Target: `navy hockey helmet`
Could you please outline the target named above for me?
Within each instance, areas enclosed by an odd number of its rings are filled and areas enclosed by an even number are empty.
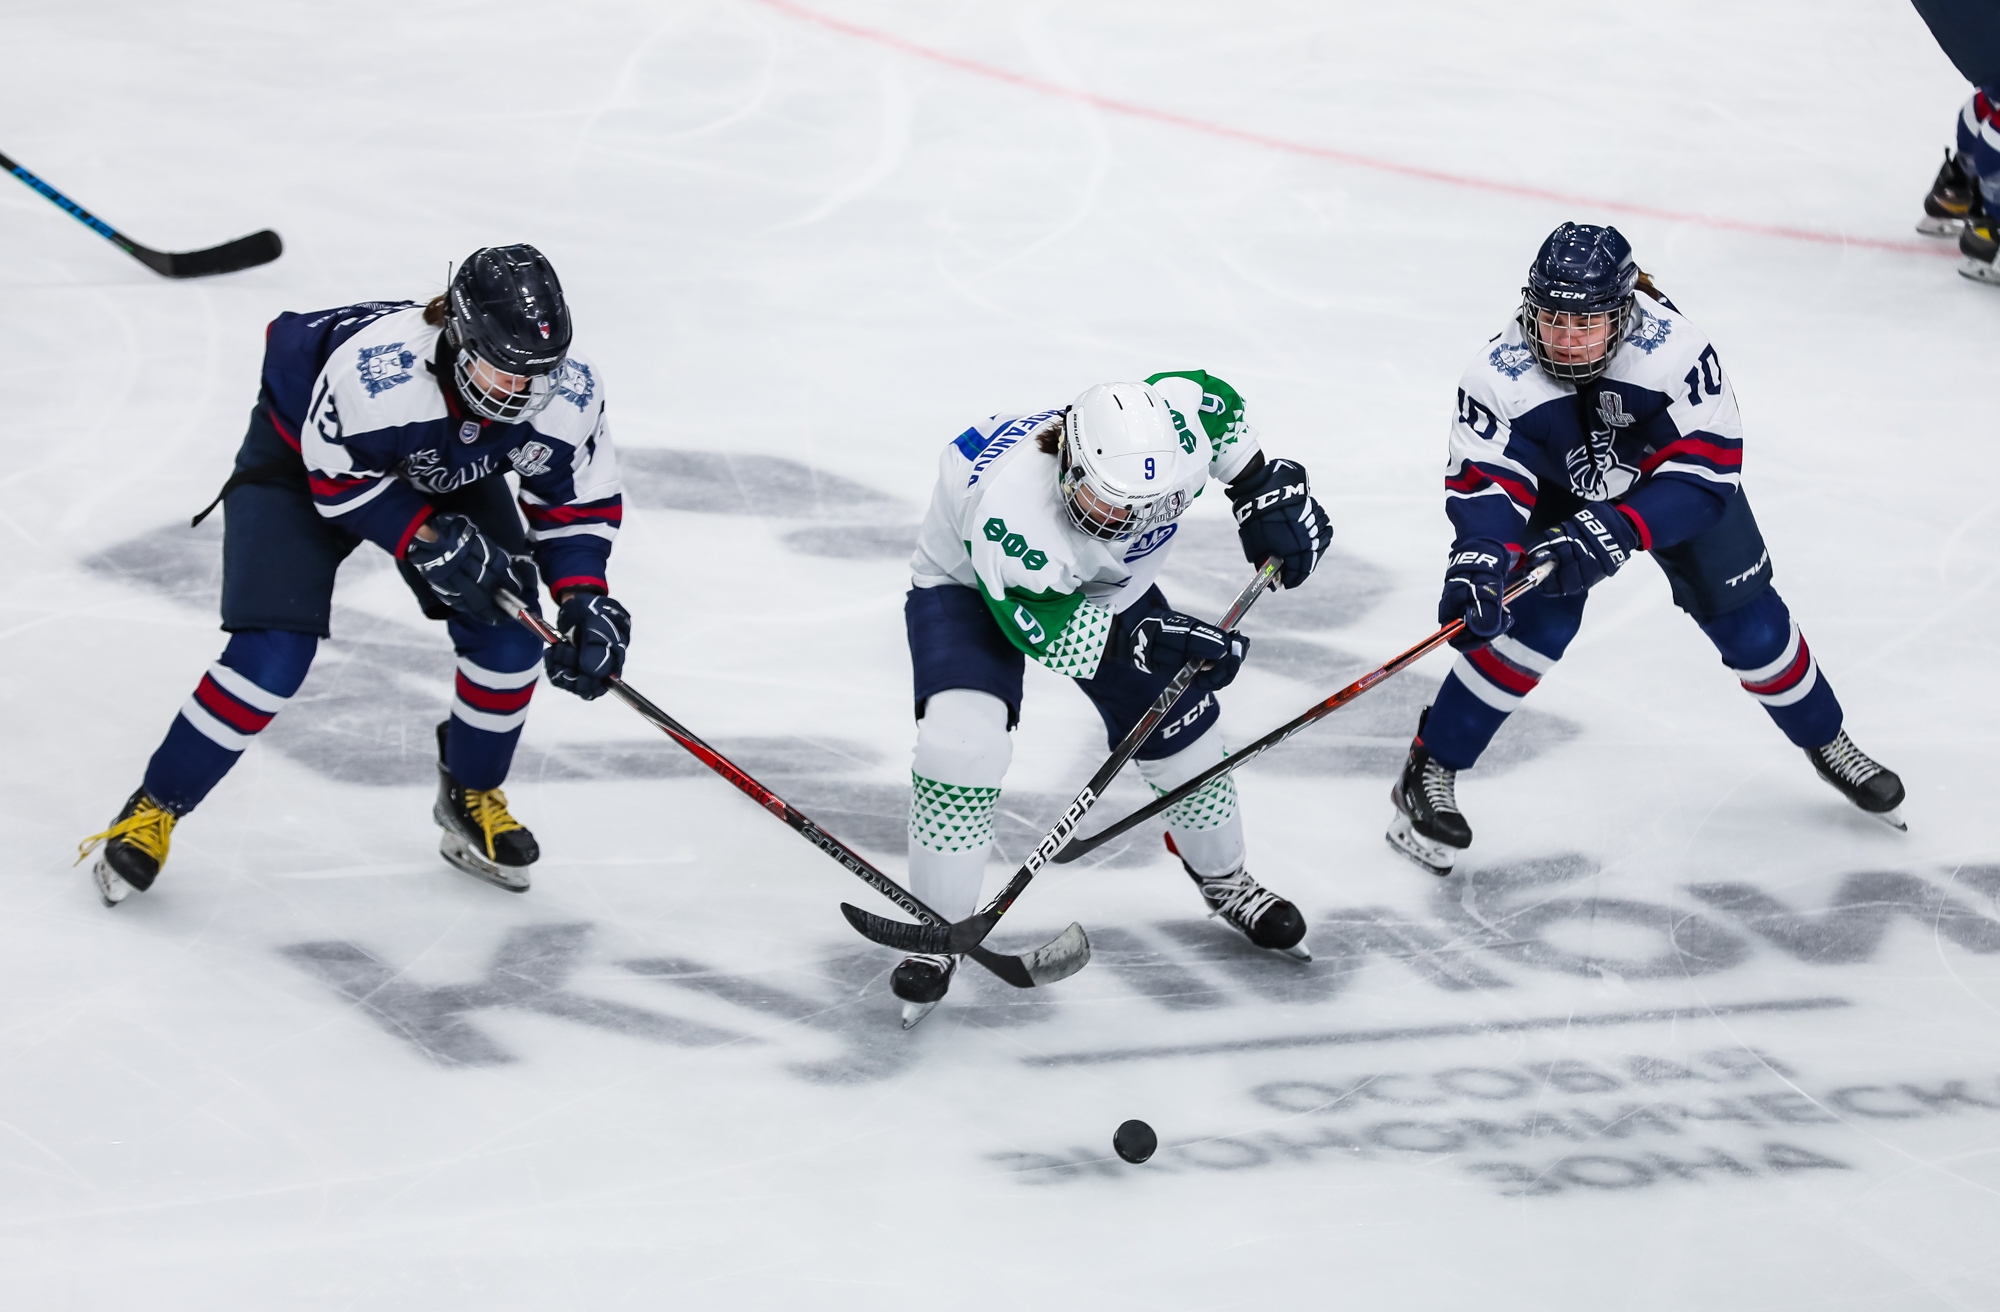
[[[529,244],[478,249],[459,266],[448,288],[446,333],[457,351],[453,368],[460,395],[469,408],[491,421],[521,423],[540,411],[553,396],[553,375],[565,361],[572,339],[571,319],[559,281],[548,259]]]
[[[1530,266],[1521,314],[1522,331],[1540,366],[1553,378],[1581,386],[1602,376],[1622,341],[1634,303],[1634,292],[1639,275],[1629,242],[1613,227],[1565,222],[1547,237]]]

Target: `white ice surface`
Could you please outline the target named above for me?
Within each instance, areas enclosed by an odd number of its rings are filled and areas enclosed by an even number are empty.
[[[2000,1003],[1991,400],[2000,291],[1967,283],[1909,231],[1964,86],[1899,0],[1554,4],[801,2],[959,65],[758,3],[10,3],[3,6],[2,148],[143,242],[186,250],[270,224],[288,243],[277,265],[204,283],[164,282],[17,185],[0,185],[0,671],[7,749],[0,761],[0,1304],[21,1309],[1199,1308],[1978,1309],[2000,1308]],[[216,652],[212,533],[184,529],[226,472],[254,394],[263,323],[278,311],[437,291],[448,262],[480,244],[532,239],[557,262],[638,471],[612,578],[638,618],[631,680],[893,869],[910,723],[896,530],[915,521],[938,444],[986,412],[1059,403],[1093,381],[1198,365],[1239,385],[1271,447],[1309,464],[1344,552],[1304,595],[1267,601],[1249,626],[1267,644],[1227,701],[1240,740],[1428,631],[1444,542],[1438,478],[1456,374],[1508,314],[1535,243],[1564,218],[1614,220],[1730,365],[1749,428],[1747,480],[1791,601],[1863,744],[1907,780],[1906,837],[1846,809],[1737,689],[1646,563],[1602,589],[1573,652],[1461,793],[1480,836],[1461,878],[1435,882],[1383,846],[1387,782],[1440,657],[1243,780],[1255,870],[1313,920],[1313,967],[1253,959],[1214,927],[1150,839],[1112,865],[1045,876],[997,937],[1020,948],[1079,918],[1099,939],[1097,963],[1059,987],[1020,995],[974,973],[918,1032],[896,1030],[887,953],[852,936],[834,904],[880,900],[618,706],[540,694],[510,795],[549,853],[525,898],[469,881],[434,858],[425,742],[445,699],[445,646],[373,553],[348,566],[336,635],[302,698],[178,835],[158,888],[108,913],[69,858],[129,792],[178,703]],[[1057,679],[1031,675],[1008,850],[1084,779],[1103,747],[1090,709]],[[1211,495],[1166,577],[1176,596],[1217,606],[1241,569]],[[1410,177],[1257,137],[1554,193],[1858,239],[1816,242]],[[1792,945],[1689,891],[1743,884],[1801,914]],[[1110,1159],[1112,1127],[1140,1116],[1167,1146],[1143,1169]],[[1180,117],[1150,120],[1050,93],[1053,84]]]

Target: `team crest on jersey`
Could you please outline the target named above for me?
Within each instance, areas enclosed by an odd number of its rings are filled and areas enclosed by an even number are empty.
[[[1650,355],[1667,339],[1672,330],[1671,322],[1649,313],[1642,307],[1638,307],[1638,322],[1625,339],[1642,351]]]
[[[1146,531],[1134,541],[1121,560],[1128,564],[1145,557],[1163,548],[1175,534],[1178,528],[1178,522],[1171,522]]]
[[[1516,379],[1535,366],[1536,361],[1532,352],[1524,343],[1504,342],[1497,346],[1489,355],[1489,364],[1510,379]]]
[[[458,435],[459,440],[465,444],[471,444],[477,441],[480,435],[480,424],[476,421],[466,420],[461,425]]]
[[[586,410],[594,397],[595,389],[594,375],[589,366],[575,360],[566,360],[555,376],[554,386],[555,394],[574,405],[580,412]]]
[[[416,360],[415,354],[405,349],[403,343],[397,342],[384,345],[361,348],[356,367],[362,384],[372,398],[413,378],[411,369]]]
[[[438,450],[426,447],[412,452],[402,463],[399,471],[408,482],[426,491],[436,494],[444,494],[476,481],[493,472],[492,455],[483,455],[465,468],[454,469],[447,464]]]
[[[531,441],[509,453],[509,457],[516,472],[525,477],[536,477],[546,472],[554,452],[552,447],[540,441]]]
[[[1635,423],[1635,418],[1625,410],[1622,395],[1608,387],[1598,393],[1598,418],[1601,426],[1595,426],[1588,442],[1583,447],[1570,449],[1565,455],[1566,472],[1573,491],[1587,500],[1609,500],[1624,494],[1637,482],[1640,473],[1637,469],[1618,460],[1615,447],[1619,432]]]

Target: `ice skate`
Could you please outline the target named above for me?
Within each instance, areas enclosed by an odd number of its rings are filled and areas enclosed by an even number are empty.
[[[149,889],[168,855],[171,833],[178,817],[148,797],[143,787],[132,794],[110,828],[79,843],[79,862],[102,842],[103,848],[91,872],[104,905],[113,908],[134,892]]]
[[[1183,867],[1200,892],[1212,915],[1223,920],[1260,948],[1280,952],[1302,962],[1313,960],[1303,941],[1307,926],[1296,906],[1258,883],[1243,866],[1222,876],[1202,877],[1183,861]]]
[[[443,760],[447,725],[438,726],[440,783],[432,817],[443,830],[439,853],[453,866],[508,891],[526,892],[530,885],[529,871],[541,855],[533,834],[510,815],[504,793],[499,789],[465,789],[453,779]]]
[[[1958,237],[1961,256],[1959,273],[1968,279],[2000,285],[2000,269],[1996,269],[1995,256],[2000,253],[2000,221],[1989,215],[1975,215],[1967,219]]]
[[[903,1002],[902,1029],[911,1029],[924,1019],[945,997],[956,969],[958,956],[949,954],[917,954],[906,958],[897,966],[891,977],[891,991]]]
[[[1945,160],[1923,205],[1925,216],[1916,226],[1917,231],[1925,235],[1943,237],[1957,236],[1976,209],[1974,184],[1961,156],[1947,148]]]
[[[1437,763],[1423,746],[1422,735],[1429,708],[1425,709],[1402,774],[1390,793],[1397,812],[1385,837],[1390,845],[1435,875],[1449,876],[1458,855],[1472,843],[1472,833],[1455,800],[1455,772]]]
[[[1832,742],[1806,753],[1821,777],[1861,810],[1899,831],[1907,831],[1907,826],[1900,816],[1899,808],[1906,794],[1898,775],[1874,761],[1853,744],[1843,729]]]

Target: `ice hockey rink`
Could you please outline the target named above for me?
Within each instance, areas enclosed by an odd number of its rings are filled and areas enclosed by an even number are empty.
[[[1563,4],[813,0],[617,3],[10,3],[0,148],[141,242],[181,251],[273,226],[287,243],[276,265],[194,283],[162,280],[13,181],[0,183],[0,539],[0,706],[0,1304],[20,1309],[1174,1308],[1995,1309],[2000,1297],[2000,936],[1992,401],[2000,290],[1958,278],[1953,247],[1911,231],[1966,87],[1903,0]],[[1445,546],[1440,473],[1458,373],[1512,312],[1535,246],[1569,218],[1618,224],[1662,286],[1719,344],[1747,420],[1747,475],[1778,579],[1863,747],[1904,776],[1906,835],[1849,808],[1743,694],[1646,561],[1596,591],[1581,639],[1458,791],[1478,840],[1452,879],[1431,878],[1384,845],[1389,783],[1447,659],[1437,655],[1243,773],[1252,871],[1306,912],[1313,965],[1263,956],[1211,920],[1152,829],[1038,880],[992,940],[1018,952],[1081,920],[1096,959],[1068,982],[1020,993],[971,968],[923,1026],[903,1033],[886,979],[898,956],[853,935],[836,905],[889,906],[617,703],[541,691],[507,792],[547,854],[524,897],[453,872],[436,856],[430,735],[448,700],[449,646],[372,546],[351,557],[311,681],[176,839],[155,889],[106,911],[73,854],[118,809],[177,707],[216,652],[220,517],[187,527],[226,475],[255,395],[263,325],[279,311],[432,294],[473,247],[530,240],[554,260],[608,394],[629,509],[610,577],[636,618],[629,680],[838,835],[900,874],[912,723],[902,608],[908,547],[943,443],[984,414],[1060,405],[1092,382],[1198,366],[1238,385],[1269,450],[1308,465],[1338,548],[1305,589],[1261,602],[1224,726],[1246,742],[1431,631]],[[1000,846],[1016,862],[1105,755],[1096,716],[1060,677],[1031,669]],[[1163,578],[1170,598],[1213,618],[1247,575],[1217,491],[1196,506]],[[1112,1129],[1137,1116],[1162,1137],[1143,1167],[1112,1156]],[[1102,805],[1108,819],[1144,799],[1129,776]]]

